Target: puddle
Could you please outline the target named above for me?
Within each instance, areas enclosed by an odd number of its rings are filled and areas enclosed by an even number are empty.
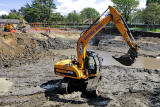
[[[139,63],[140,66],[140,63],[143,68],[156,69],[160,69],[159,63],[160,65],[160,59],[155,58],[143,57],[139,57],[137,61],[137,67]]]
[[[160,56],[159,56],[155,58],[158,60],[160,60]]]
[[[129,66],[130,67],[139,68],[154,69],[160,69],[160,65],[159,67],[160,61],[160,57],[154,58],[139,56],[136,60],[136,62],[131,66]],[[103,63],[101,64],[105,66],[110,65],[117,65],[125,67],[128,67],[128,66],[125,66],[121,64],[112,58],[112,53],[104,51],[97,50],[93,50],[97,53],[98,53],[99,56],[103,58]],[[70,56],[72,55],[76,55],[76,49],[67,49],[65,50],[56,50],[56,52],[54,53],[58,54]]]
[[[4,78],[0,78],[0,95],[5,95],[9,90],[13,84],[13,83],[9,81]]]
[[[160,65],[160,60],[156,58],[153,58],[140,56],[136,59],[136,62],[131,66],[129,67],[139,68],[154,69],[160,69],[159,63]],[[126,67],[126,66],[123,65],[118,62],[112,58],[112,57],[111,53],[103,51],[97,51],[96,49],[96,51],[99,55],[100,56],[103,58],[103,62],[102,65],[118,65]]]

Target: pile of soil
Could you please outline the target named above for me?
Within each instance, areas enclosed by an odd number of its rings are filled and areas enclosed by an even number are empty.
[[[53,38],[46,34],[48,36],[43,36],[45,35],[40,33],[36,35],[40,35],[42,38],[38,38],[34,35],[36,34],[24,33],[14,33],[2,32],[4,33],[0,33],[0,67],[4,67],[19,66],[26,63],[33,63],[37,62],[38,59],[47,56],[53,56],[55,55],[48,50],[51,49],[62,49],[75,48],[76,41],[63,38],[55,37]]]
[[[17,66],[27,62],[31,62],[31,60],[33,61],[38,58],[37,55],[36,47],[36,43],[35,40],[34,40],[29,36],[31,35],[20,33],[13,33],[15,34],[9,33],[1,33],[0,36],[0,54],[1,52],[0,57],[1,61],[0,62],[0,67],[9,67],[15,65],[13,66]]]
[[[76,40],[72,40],[61,38],[54,38],[48,37],[47,40],[37,40],[38,45],[42,48],[47,49],[58,49],[56,50],[63,49],[76,48],[76,44],[75,46],[76,42]]]

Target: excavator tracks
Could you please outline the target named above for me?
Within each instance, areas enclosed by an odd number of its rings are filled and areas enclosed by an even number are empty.
[[[69,80],[65,79],[64,79],[61,81],[60,90],[62,93],[68,93],[68,86]]]
[[[64,92],[65,93],[70,93],[76,91],[84,91],[86,86],[85,80],[80,80],[68,78],[65,77],[62,81],[60,86],[60,90]]]
[[[65,77],[62,81],[60,87],[61,92],[66,93],[70,93],[76,91],[80,91],[86,95],[88,97],[97,96],[99,95],[97,89],[97,87],[100,82],[101,78],[100,73],[99,75],[95,77],[89,78],[86,80],[80,80],[68,78]]]
[[[99,96],[99,94],[97,90],[98,84],[99,84],[101,79],[101,75],[99,74],[98,76],[90,78],[88,78],[86,88],[85,94],[89,97],[95,96]]]

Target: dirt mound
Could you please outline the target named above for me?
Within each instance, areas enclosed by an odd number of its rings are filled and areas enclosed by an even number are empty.
[[[31,60],[32,61],[37,58],[37,52],[36,47],[37,49],[36,41],[34,39],[33,40],[29,34],[19,33],[13,33],[15,34],[9,33],[1,33],[0,36],[0,58],[1,62],[0,63],[0,67],[9,67],[13,65],[17,65],[15,66],[22,64],[26,62],[27,59],[27,61]]]
[[[2,59],[6,59],[10,58],[17,57],[21,54],[22,54],[23,49],[20,47],[19,46],[16,39],[13,35],[14,34],[8,33],[1,33],[0,36],[0,58]]]
[[[38,43],[40,47],[42,47],[46,49],[64,49],[75,48],[76,46],[76,41],[75,40],[71,40],[62,38],[52,38],[48,37],[48,39],[44,41],[42,40],[37,40]]]
[[[32,63],[36,61],[38,59],[52,54],[53,55],[49,50],[50,49],[57,49],[55,50],[62,49],[75,48],[76,46],[76,40],[74,39],[62,38],[57,35],[56,35],[57,37],[51,37],[51,34],[49,35],[45,33],[32,33],[34,34],[28,33],[10,33],[2,32],[4,33],[0,33],[0,60],[3,60],[1,61],[0,62],[0,67],[9,67],[15,65],[13,66],[18,66],[25,63]]]

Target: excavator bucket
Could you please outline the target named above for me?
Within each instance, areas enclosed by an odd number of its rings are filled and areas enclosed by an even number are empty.
[[[129,49],[127,54],[124,55],[117,58],[114,56],[112,56],[114,59],[123,65],[127,66],[131,66],[135,61],[135,57],[136,58],[138,54],[136,50],[137,49],[133,47],[129,47],[131,48]]]

